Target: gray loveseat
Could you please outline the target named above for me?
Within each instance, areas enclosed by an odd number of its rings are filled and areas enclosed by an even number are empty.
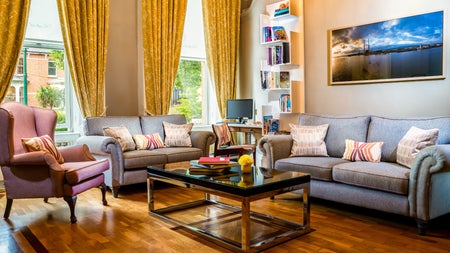
[[[329,157],[290,157],[291,148],[293,143],[291,135],[275,135],[263,137],[259,143],[259,147],[266,159],[267,166],[275,169],[306,172],[312,175],[310,195],[314,197],[406,216],[414,218],[417,222],[420,234],[424,234],[429,221],[450,212],[450,117],[416,118],[389,118],[374,116],[341,116],[310,114],[301,114],[299,118],[299,125],[316,125],[329,124],[325,140],[327,151]],[[424,129],[439,128],[439,134],[436,145],[427,147],[419,152],[413,161],[411,169],[401,165],[396,162],[397,145],[401,139],[412,126]],[[381,157],[381,162],[351,161],[342,159],[345,149],[345,138],[363,142],[383,142]]]
[[[215,142],[215,135],[210,131],[191,131],[190,135],[192,147],[167,147],[149,150],[133,150],[123,152],[118,141],[114,138],[103,135],[103,127],[110,127],[125,126],[131,134],[148,135],[158,132],[164,142],[164,133],[163,122],[175,124],[187,124],[184,115],[162,115],[160,116],[119,116],[89,117],[84,120],[84,135],[77,140],[77,144],[87,144],[93,154],[97,158],[108,158],[110,161],[110,170],[105,173],[105,184],[112,189],[114,197],[117,197],[120,186],[145,182],[147,178],[146,167],[152,165],[162,167],[167,163],[186,161],[197,159],[202,156],[209,156],[210,146]]]

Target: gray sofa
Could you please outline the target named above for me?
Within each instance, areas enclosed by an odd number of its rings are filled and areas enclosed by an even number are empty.
[[[84,122],[84,135],[77,140],[77,144],[87,144],[93,154],[97,159],[102,158],[108,158],[110,161],[110,170],[105,173],[105,183],[112,191],[114,197],[118,197],[119,186],[147,182],[146,166],[152,165],[162,167],[167,163],[186,161],[197,159],[202,156],[208,156],[210,151],[210,145],[215,142],[215,137],[212,131],[191,131],[190,136],[193,147],[167,147],[150,150],[133,150],[123,152],[119,143],[116,139],[103,135],[103,127],[125,126],[131,135],[138,134],[150,134],[158,132],[164,142],[164,133],[163,122],[175,124],[185,124],[186,122],[184,115],[164,115],[160,116],[116,116],[94,117],[87,117]]]
[[[450,117],[410,118],[389,118],[374,116],[341,116],[310,114],[300,114],[299,119],[299,125],[314,125],[329,124],[325,140],[327,151],[329,157],[290,157],[291,148],[293,143],[291,135],[275,135],[263,137],[259,143],[259,147],[265,157],[268,167],[280,170],[299,171],[311,174],[311,196],[314,197],[406,216],[414,218],[417,222],[419,234],[424,234],[429,221],[450,212]],[[424,129],[439,128],[439,135],[436,145],[427,147],[419,152],[413,162],[411,169],[396,163],[396,152],[398,143],[412,125]],[[353,162],[342,159],[345,149],[345,139],[367,142],[383,141],[381,159],[379,163],[360,161]]]

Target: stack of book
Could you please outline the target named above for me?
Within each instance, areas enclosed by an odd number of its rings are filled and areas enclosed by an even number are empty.
[[[190,166],[189,170],[190,174],[214,174],[223,173],[227,172],[230,168],[234,166],[238,166],[237,162],[232,161],[231,162],[229,157],[200,157],[199,160],[194,160],[190,162]]]

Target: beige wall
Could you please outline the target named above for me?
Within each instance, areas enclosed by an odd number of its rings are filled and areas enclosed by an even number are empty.
[[[367,23],[439,10],[445,10],[445,19],[448,20],[450,1],[400,0],[362,0],[305,0],[305,66],[306,112],[340,114],[368,114],[404,116],[450,115],[450,83],[448,79],[428,81],[344,86],[327,86],[327,33],[329,29]],[[140,41],[140,0],[110,0],[110,22],[108,56],[106,79],[106,102],[108,115],[134,115],[143,113],[143,92]],[[253,1],[251,8],[242,16],[240,54],[240,74],[238,96],[243,97],[253,97],[259,114],[261,104],[267,102],[267,94],[260,89],[259,68],[264,49],[259,43],[259,14],[264,12],[264,0]],[[450,29],[445,26],[445,44],[449,41]],[[449,62],[449,47],[445,46],[445,60]],[[447,64],[446,73],[450,72]]]
[[[106,76],[106,95],[107,115],[137,115],[139,112],[139,102],[140,101],[139,83],[138,58],[138,41],[137,37],[138,25],[138,4],[139,0],[110,0],[110,7],[109,35]]]
[[[327,31],[330,29],[368,23],[440,10],[444,10],[446,23],[448,24],[448,10],[450,6],[450,1],[402,0],[379,0],[375,1],[369,0],[358,1],[352,0],[305,0],[305,69],[306,91],[306,111],[314,113],[347,114],[370,114],[394,116],[417,116],[440,115],[450,115],[450,79],[427,81],[392,83],[360,85],[327,86]],[[448,44],[450,31],[448,26],[444,26],[444,40],[445,62],[449,62],[449,49]],[[450,73],[449,68],[450,64],[446,64],[445,73]]]

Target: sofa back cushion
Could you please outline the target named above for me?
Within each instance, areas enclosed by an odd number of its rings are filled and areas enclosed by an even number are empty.
[[[184,115],[180,114],[173,114],[169,115],[165,115],[147,116],[142,116],[140,119],[142,127],[142,130],[143,134],[148,134],[159,133],[163,140],[164,142],[164,131],[163,122],[167,122],[169,123],[181,125],[182,124],[186,124],[186,119]]]
[[[431,117],[409,118],[392,118],[373,116],[372,115],[368,131],[367,142],[383,141],[381,161],[396,162],[397,158],[397,147],[399,142],[411,127],[414,126],[425,130],[435,128],[439,128],[439,133],[437,141],[437,144],[450,144],[450,117]]]
[[[349,139],[362,142],[366,141],[368,127],[370,120],[370,116],[342,116],[319,114],[300,114],[299,121],[300,125],[319,125],[328,124],[328,130],[325,139],[326,146],[328,155],[332,157],[342,157],[345,151],[345,140]]]
[[[103,128],[108,127],[116,127],[123,126],[127,128],[131,135],[142,134],[139,118],[138,116],[98,116],[96,117],[87,117],[84,123],[84,127],[85,135],[103,135]]]

